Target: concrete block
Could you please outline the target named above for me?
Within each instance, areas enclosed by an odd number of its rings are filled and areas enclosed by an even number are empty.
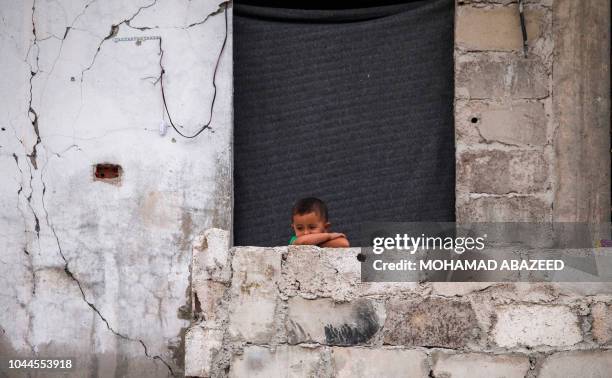
[[[233,262],[233,272],[231,292],[231,302],[229,308],[229,334],[232,339],[255,343],[265,343],[270,341],[274,334],[274,317],[278,296],[277,283],[280,277],[281,261],[281,254],[270,248],[244,247],[235,250]]]
[[[507,194],[511,192],[525,194],[543,191],[548,187],[548,163],[541,151],[526,151],[522,150],[512,151],[502,151],[489,150],[485,151],[470,151],[464,152],[459,156],[458,167],[458,177],[471,193]]]
[[[548,186],[548,162],[541,151],[525,150],[507,151],[491,150],[483,151],[467,151],[460,154],[458,164],[458,179],[469,192],[476,193],[499,194],[515,193],[526,194],[545,191]]]
[[[525,377],[530,367],[529,357],[522,355],[496,355],[480,353],[448,354],[436,351],[433,355],[433,376],[437,377],[454,378],[521,378]]]
[[[207,230],[194,244],[193,250],[192,279],[195,282],[206,280],[214,280],[220,282],[230,282],[231,272],[228,262],[230,246],[230,240],[229,231],[213,228]]]
[[[492,4],[496,4],[507,5],[514,3],[516,3],[516,0],[461,0],[461,4],[472,4],[476,6],[488,6]],[[554,0],[525,0],[524,3],[527,4],[533,4],[538,5],[544,7],[551,7]]]
[[[222,346],[223,336],[223,330],[206,328],[198,326],[193,326],[187,330],[185,337],[185,376],[204,377],[211,377],[213,370],[213,359]]]
[[[429,298],[417,300],[407,300],[394,298],[387,301],[386,312],[386,320],[383,333],[385,343],[393,345],[422,346],[457,348],[463,347],[475,341],[479,335],[480,331],[474,311],[468,302],[438,298]]]
[[[547,69],[543,62],[537,57],[527,58],[520,56],[476,53],[459,55],[456,60],[455,80],[456,86],[456,97],[468,99],[499,99],[503,98],[522,99],[540,99],[549,95],[549,78]]]
[[[432,288],[432,292],[437,295],[449,297],[454,296],[464,296],[471,293],[475,291],[480,291],[497,284],[493,282],[432,282],[431,284]]]
[[[192,282],[192,289],[194,294],[193,301],[193,314],[205,321],[215,321],[219,320],[221,314],[219,313],[223,297],[228,287],[223,283],[210,280]]]
[[[352,347],[338,348],[336,347],[332,349],[332,362],[334,377],[340,378],[381,377],[427,377],[429,371],[426,360],[427,356],[424,352],[415,350],[393,349],[375,349]]]
[[[361,268],[357,256],[360,252],[359,248],[341,249],[322,249],[317,247],[303,246],[290,246],[283,264],[283,273],[279,286],[283,295],[288,296],[300,295],[305,298],[330,297],[338,301],[344,301],[354,297],[361,275]]]
[[[472,198],[458,202],[457,207],[457,222],[541,222],[550,220],[551,214],[551,204],[539,198],[531,196],[517,196],[507,197],[488,196],[484,197]]]
[[[455,40],[457,46],[463,49],[472,50],[522,51],[523,41],[517,4],[506,6],[501,6],[490,8],[481,8],[470,6],[457,6]],[[545,20],[545,12],[541,9],[526,9],[524,13],[529,46],[538,39],[543,37],[543,32]]]
[[[321,360],[319,348],[310,348],[306,347],[281,345],[274,349],[258,346],[246,346],[242,355],[234,355],[231,365],[229,377],[253,377],[274,378],[303,377],[318,377],[322,375],[319,372],[322,359]]]
[[[601,344],[609,344],[612,340],[612,305],[599,302],[593,305],[591,313],[593,319],[592,324],[592,334],[594,339]]]
[[[496,323],[492,332],[492,336],[496,344],[503,347],[516,347],[525,346],[529,347],[544,346],[571,346],[583,340],[578,317],[567,306],[531,305],[509,305],[496,308]]]
[[[544,146],[547,142],[547,118],[544,104],[539,101],[527,101],[521,100],[508,102],[468,101],[463,100],[457,102],[455,112],[457,140],[458,144],[470,145],[481,143],[488,144],[496,142],[507,145],[524,146]]]
[[[385,310],[383,304],[364,298],[344,303],[336,303],[332,300],[327,298],[310,300],[299,297],[294,297],[288,300],[288,313],[286,324],[288,342],[292,344],[310,342],[332,345],[352,345],[368,343],[381,328],[385,320]]]
[[[612,351],[577,351],[573,352],[564,352],[554,354],[545,359],[538,374],[538,378],[563,378],[570,377],[597,378],[610,377],[612,370]]]

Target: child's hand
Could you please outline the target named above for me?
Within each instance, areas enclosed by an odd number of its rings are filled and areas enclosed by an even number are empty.
[[[346,238],[345,234],[341,233],[330,233],[330,240],[331,240],[339,238]]]

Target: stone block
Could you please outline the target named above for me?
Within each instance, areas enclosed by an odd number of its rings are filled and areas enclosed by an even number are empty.
[[[458,201],[457,210],[457,222],[542,222],[550,220],[551,214],[551,204],[539,198],[531,196],[514,196],[510,197],[488,196],[483,197],[471,198],[462,201]]]
[[[246,346],[242,355],[234,355],[229,374],[230,377],[251,377],[274,378],[303,377],[317,377],[321,376],[320,372],[322,360],[320,354],[319,348],[312,348],[306,347],[281,345],[274,349],[260,346]]]
[[[275,333],[274,318],[278,296],[277,283],[280,277],[281,261],[281,254],[270,248],[242,247],[235,250],[233,262],[233,272],[231,292],[231,302],[229,308],[229,334],[232,339],[255,343],[268,343]]]
[[[499,99],[503,98],[520,99],[540,99],[548,96],[549,78],[547,69],[543,62],[537,57],[525,58],[521,56],[497,54],[486,54],[474,53],[459,55],[456,60],[455,80],[456,86],[456,97],[462,99]]]
[[[213,370],[213,359],[222,346],[223,336],[223,330],[206,328],[198,326],[193,326],[187,330],[185,337],[185,376],[204,377],[211,377]]]
[[[496,142],[507,145],[522,146],[544,146],[547,141],[547,118],[544,104],[539,101],[527,101],[521,100],[504,103],[481,101],[467,101],[463,100],[456,103],[456,112],[457,142],[464,145],[489,144]]]
[[[433,376],[437,377],[454,378],[521,378],[525,377],[530,367],[529,357],[522,355],[498,355],[479,353],[449,354],[436,351],[433,355]]]
[[[593,305],[591,313],[593,318],[592,325],[592,334],[594,339],[601,344],[608,344],[612,342],[612,305],[599,302]]]
[[[567,306],[534,305],[521,305],[501,306],[496,309],[496,322],[492,332],[492,336],[496,344],[502,347],[519,347],[524,346],[528,347],[547,346],[570,346],[582,341],[582,335],[578,317]]]
[[[516,3],[516,0],[460,0],[460,4],[472,4],[476,6],[488,6],[492,4],[496,4],[507,5],[514,3]],[[533,4],[538,5],[544,7],[551,7],[554,0],[525,0],[524,3],[527,4]]]
[[[486,150],[484,151],[467,151],[460,154],[458,165],[458,178],[468,191],[474,193],[500,194],[515,193],[526,194],[545,191],[548,186],[548,162],[541,151],[525,150],[506,151],[494,150]]]
[[[471,293],[475,291],[480,291],[484,290],[489,287],[496,285],[496,283],[492,282],[432,282],[431,285],[433,294],[450,297],[453,296],[464,296]]]
[[[223,283],[210,280],[205,280],[203,281],[193,282],[193,288],[192,289],[194,294],[193,301],[193,314],[205,321],[215,321],[219,320],[220,315],[219,313],[223,297],[228,287]]]
[[[193,249],[192,278],[193,282],[200,282],[204,280],[212,280],[229,283],[231,275],[230,265],[228,264],[230,245],[230,240],[229,231],[213,228],[207,230],[204,235],[196,240]]]
[[[386,312],[386,320],[383,333],[385,343],[393,345],[420,346],[454,348],[464,347],[477,340],[480,330],[474,310],[468,302],[441,298],[430,298],[415,300],[409,300],[394,298],[387,301]]]
[[[538,378],[590,377],[594,378],[605,377],[610,377],[612,370],[612,351],[585,351],[565,352],[553,354],[545,359],[541,366]]]
[[[384,305],[369,299],[361,298],[351,302],[337,303],[330,299],[326,298],[310,300],[299,297],[294,297],[288,300],[288,313],[286,324],[288,342],[292,344],[314,342],[321,344],[336,345],[352,345],[368,343],[381,328],[385,320],[385,312]]]
[[[429,372],[426,360],[427,356],[424,352],[415,350],[393,349],[376,349],[353,347],[336,348],[336,347],[332,349],[332,366],[334,377],[342,378],[391,377],[427,377]]]
[[[517,4],[506,6],[501,6],[490,8],[485,8],[469,6],[457,6],[455,39],[457,46],[463,49],[472,50],[522,51],[523,41]],[[545,20],[545,12],[541,9],[526,9],[524,13],[529,46],[536,40],[543,37],[543,32]]]
[[[343,301],[354,297],[361,275],[361,268],[357,256],[360,252],[359,248],[341,249],[324,249],[308,246],[290,246],[283,262],[283,273],[279,286],[283,295],[288,296],[300,295],[305,298],[330,297],[336,300]]]

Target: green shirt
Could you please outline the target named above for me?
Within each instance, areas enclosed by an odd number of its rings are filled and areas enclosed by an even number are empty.
[[[297,238],[295,235],[291,237],[289,241],[290,246],[292,243],[293,245],[293,243]]]

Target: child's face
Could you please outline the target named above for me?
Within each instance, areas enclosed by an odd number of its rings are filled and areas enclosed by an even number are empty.
[[[301,214],[293,214],[293,220],[292,227],[297,237],[310,234],[319,233],[326,233],[330,224],[323,219],[318,213],[314,212],[309,213]]]

